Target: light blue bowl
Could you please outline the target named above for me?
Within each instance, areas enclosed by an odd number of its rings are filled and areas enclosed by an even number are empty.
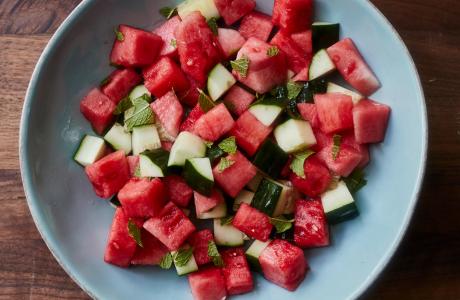
[[[35,222],[50,250],[69,275],[92,297],[102,299],[191,299],[187,278],[177,277],[174,271],[163,271],[158,268],[140,268],[122,269],[103,263],[103,255],[108,231],[114,211],[106,202],[96,197],[81,167],[72,161],[72,156],[83,134],[91,132],[90,127],[79,112],[79,102],[89,89],[97,85],[110,71],[108,56],[114,36],[113,29],[119,22],[150,29],[160,21],[159,8],[172,3],[164,0],[86,0],[79,5],[57,31],[39,60],[28,89],[21,122],[20,143],[21,172],[29,206]],[[332,231],[333,243],[331,247],[311,251],[307,254],[312,270],[295,293],[288,292],[256,276],[257,287],[254,292],[240,297],[246,299],[350,299],[358,297],[376,279],[395,251],[411,218],[423,178],[427,146],[427,119],[423,94],[416,68],[403,42],[387,20],[370,2],[362,0],[322,0],[317,2],[317,20],[341,22],[343,36],[351,36],[381,81],[383,86],[372,98],[392,106],[392,115],[385,142],[372,148],[372,163],[367,170],[368,185],[357,195],[361,216],[354,220],[334,227]],[[269,13],[274,2],[258,0],[259,9]]]

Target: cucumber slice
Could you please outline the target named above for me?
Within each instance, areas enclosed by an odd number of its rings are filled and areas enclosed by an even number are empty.
[[[189,14],[195,11],[199,11],[208,20],[212,18],[219,18],[220,16],[219,12],[213,0],[186,0],[178,5],[177,9],[179,15],[182,20]]]
[[[322,49],[315,54],[312,59],[309,70],[309,80],[313,80],[326,75],[332,72],[336,69],[335,65],[331,59],[330,58],[326,50]]]
[[[193,134],[186,131],[182,131],[178,136],[172,147],[168,162],[168,166],[177,166],[181,167],[185,165],[186,159],[203,157],[205,156],[207,147],[206,146],[201,138]]]
[[[281,194],[283,190],[283,186],[269,179],[264,178],[261,182],[253,198],[252,203],[253,207],[270,216],[272,216],[278,204]]]
[[[264,242],[258,240],[254,240],[254,241],[245,253],[248,261],[257,271],[261,271],[261,267],[259,262],[259,258],[264,249],[271,243],[271,240]]]
[[[345,88],[336,84],[329,82],[327,86],[327,93],[339,93],[347,95],[352,97],[352,100],[355,105],[361,100],[364,98],[361,94],[358,93]]]
[[[312,37],[313,51],[315,52],[319,50],[328,48],[333,45],[339,41],[340,27],[340,23],[316,22],[312,24]]]
[[[207,86],[210,97],[215,101],[218,99],[233,86],[236,82],[236,80],[233,76],[223,65],[219,63],[211,70],[208,77]]]
[[[289,158],[288,154],[281,149],[278,145],[268,138],[261,146],[259,150],[256,154],[253,160],[253,164],[260,170],[268,175],[273,178],[277,178],[286,164]]]
[[[153,150],[161,148],[161,143],[156,127],[153,125],[143,125],[145,126],[134,127],[132,134],[132,147],[134,155],[138,155],[143,152],[147,150]]]
[[[248,189],[254,192],[256,192],[258,188],[259,185],[263,179],[264,178],[263,175],[258,172],[251,180],[247,185]]]
[[[271,98],[263,99],[253,104],[248,110],[263,124],[268,127],[272,125],[284,109],[284,105],[278,100]]]
[[[105,142],[102,138],[89,135],[85,135],[81,142],[79,147],[74,156],[74,160],[81,165],[85,167],[95,162],[103,156],[105,152],[106,148]]]
[[[226,246],[231,247],[240,246],[244,244],[244,237],[243,233],[230,224],[226,225],[221,225],[221,219],[214,219],[214,234],[215,240],[217,245],[222,246]]]
[[[278,182],[282,187],[282,191],[277,204],[273,213],[273,218],[285,214],[290,214],[294,213],[295,207],[295,200],[302,198],[299,192],[295,189],[290,181],[285,180]]]
[[[359,215],[359,212],[356,205],[354,200],[346,185],[344,181],[340,181],[337,185],[335,189],[327,191],[321,195],[321,199],[324,211],[327,219],[330,224],[336,224],[353,218]]]
[[[123,150],[127,156],[132,150],[132,137],[130,132],[126,132],[124,128],[125,127],[118,123],[115,123],[112,128],[108,131],[104,138],[115,150]]]
[[[193,272],[198,271],[198,266],[194,257],[192,253],[192,255],[190,259],[185,266],[179,266],[177,265],[175,260],[173,260],[177,273],[180,276],[188,274]],[[172,251],[171,254],[174,257],[177,253],[179,251]],[[186,245],[182,248],[186,248],[186,249],[190,247],[189,245]]]
[[[244,190],[242,190],[237,196],[234,201],[233,207],[233,211],[236,212],[239,208],[242,203],[247,203],[245,204],[251,205],[252,201],[253,198],[255,193],[250,191]]]
[[[167,164],[169,157],[169,152],[161,148],[155,150],[143,152],[140,156],[140,162],[139,164],[141,177],[164,177],[167,173]]]
[[[192,158],[186,160],[183,175],[185,180],[190,187],[194,190],[206,196],[210,196],[214,185],[214,179],[211,164],[209,158]]]
[[[312,146],[316,144],[316,139],[310,125],[307,121],[291,119],[276,127],[274,131],[274,135],[277,142],[281,149],[288,153],[292,153],[303,150]]]
[[[227,206],[225,201],[223,201],[223,202],[219,204],[214,208],[211,210],[198,215],[197,214],[197,219],[211,219],[222,218],[226,216],[227,214]]]
[[[149,90],[143,85],[138,85],[131,91],[128,97],[132,101],[143,96],[145,94],[147,94],[150,98],[151,96],[151,94]]]

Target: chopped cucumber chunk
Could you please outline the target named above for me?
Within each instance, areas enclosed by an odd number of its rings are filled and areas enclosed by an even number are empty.
[[[327,86],[327,93],[339,93],[347,95],[352,97],[352,100],[355,105],[361,100],[364,98],[361,94],[358,93],[345,88],[339,85],[329,82]]]
[[[340,23],[316,22],[312,24],[312,37],[313,51],[315,52],[319,50],[328,48],[333,45],[339,41],[340,27]]]
[[[327,219],[330,224],[336,224],[353,218],[359,215],[359,213],[352,195],[343,181],[340,181],[334,189],[327,191],[321,195],[321,199],[324,211],[326,215]]]
[[[214,219],[214,233],[216,244],[220,246],[226,246],[231,247],[240,246],[244,244],[244,234],[240,231],[230,224],[226,225],[221,225],[221,219]]]
[[[254,241],[248,249],[247,248],[246,255],[248,261],[256,270],[260,271],[261,267],[259,262],[259,258],[264,249],[271,243],[271,240],[264,242],[258,240],[254,240]]]
[[[134,127],[132,134],[132,147],[134,155],[138,155],[143,152],[147,150],[153,150],[161,148],[161,143],[156,127],[153,125],[143,125],[145,126]]]
[[[193,272],[198,271],[198,266],[194,257],[193,254],[192,255],[189,261],[183,266],[178,266],[176,260],[173,260],[177,273],[180,276],[188,274]],[[171,254],[174,258],[177,253],[179,251],[172,251]],[[189,248],[189,245],[187,245],[182,248]]]
[[[316,139],[309,123],[302,120],[298,120],[290,119],[284,123],[277,126],[274,131],[274,135],[278,144],[285,152],[289,153],[293,153],[307,148],[312,146],[316,144]]]
[[[225,202],[226,201],[223,201],[211,210],[198,215],[197,214],[197,219],[211,219],[222,218],[226,216],[227,214],[227,206]]]
[[[309,79],[312,80],[326,75],[332,72],[336,69],[335,65],[329,56],[326,50],[322,49],[315,54],[312,59],[309,70]]]
[[[253,160],[253,164],[261,171],[273,178],[277,178],[280,174],[287,162],[289,158],[288,154],[282,150],[279,146],[270,139],[267,139],[260,147]]]
[[[199,11],[208,20],[212,18],[219,18],[220,16],[219,12],[213,0],[186,0],[179,4],[177,8],[178,9],[178,13],[181,19],[184,19],[186,16],[195,11]]]
[[[223,65],[219,63],[213,68],[209,74],[207,85],[208,91],[211,98],[215,101],[218,99],[226,92],[236,83],[236,79],[233,76]]]
[[[246,190],[242,190],[237,196],[234,201],[233,207],[233,211],[236,212],[239,208],[242,203],[247,203],[245,204],[251,205],[252,200],[254,196],[254,192],[248,191]]]
[[[271,126],[282,112],[283,111],[283,107],[278,100],[274,99],[264,99],[257,102],[252,105],[249,110],[260,122],[266,126]]]
[[[108,131],[104,138],[114,149],[119,150],[123,150],[127,156],[132,150],[132,137],[130,132],[125,131],[125,127],[118,123],[115,123],[112,128]]]
[[[131,91],[128,97],[132,101],[143,96],[145,94],[147,94],[149,96],[151,96],[151,94],[149,90],[143,85],[138,85]]]
[[[165,150],[161,148],[155,150],[143,152],[140,156],[140,171],[141,177],[164,177],[167,172],[167,164],[169,156],[169,152],[165,151]]]
[[[106,148],[105,142],[102,138],[89,135],[85,135],[81,142],[79,147],[74,157],[74,160],[81,165],[85,167],[95,162],[103,156],[105,152]]]
[[[171,152],[169,157],[168,166],[184,166],[186,159],[193,158],[199,158],[205,156],[207,147],[201,138],[189,132],[183,131],[178,136],[171,149]]]
[[[193,158],[187,159],[185,163],[183,175],[185,180],[190,187],[194,190],[206,196],[210,196],[214,185],[214,179],[211,164],[209,158],[205,157],[206,158]]]

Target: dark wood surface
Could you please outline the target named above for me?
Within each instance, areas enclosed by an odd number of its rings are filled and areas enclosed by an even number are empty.
[[[374,4],[387,16],[402,36],[414,58],[420,73],[426,95],[430,128],[430,150],[424,187],[412,224],[396,255],[379,279],[362,299],[460,299],[460,95],[460,3],[456,0],[372,0]],[[27,85],[35,63],[51,35],[80,0],[0,0],[0,205],[2,213],[0,219],[0,299],[52,299],[56,298],[83,299],[88,298],[59,266],[45,245],[35,227],[26,204],[21,182],[18,159],[18,135],[20,114]]]

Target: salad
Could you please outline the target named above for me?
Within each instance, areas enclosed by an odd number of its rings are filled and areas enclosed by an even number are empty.
[[[227,296],[251,292],[254,288],[253,271],[261,273],[266,279],[292,292],[302,283],[309,269],[303,249],[330,246],[329,227],[360,215],[353,195],[366,184],[363,169],[370,161],[369,146],[384,140],[391,108],[368,98],[380,87],[379,81],[365,61],[352,39],[340,37],[340,23],[312,22],[314,2],[310,0],[275,0],[272,17],[256,10],[255,0],[187,0],[175,7],[166,7],[159,10],[166,20],[152,31],[121,24],[116,29],[110,62],[116,69],[80,102],[80,110],[96,133],[84,136],[73,159],[83,166],[97,196],[108,200],[116,209],[109,233],[104,259],[107,263],[122,267],[150,265],[166,269],[174,268],[178,275],[187,275],[194,299],[223,299]],[[350,86],[333,83],[338,76]]]

